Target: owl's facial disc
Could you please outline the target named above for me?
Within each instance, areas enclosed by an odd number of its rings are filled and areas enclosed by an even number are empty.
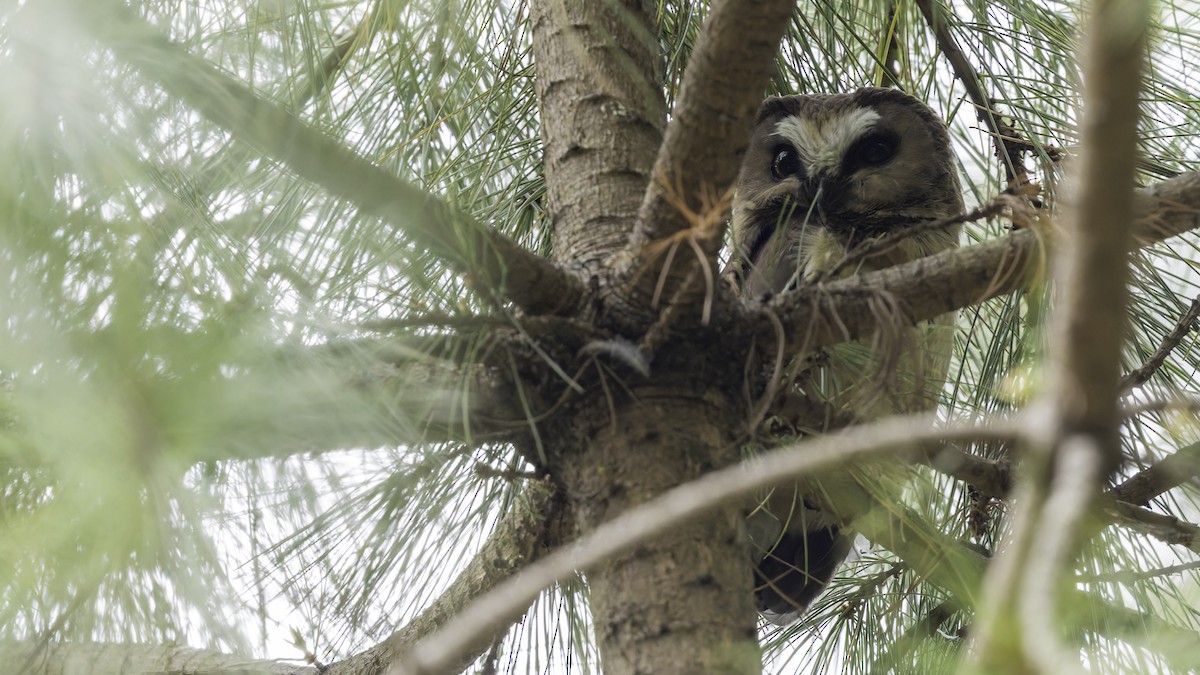
[[[788,116],[778,122],[775,128],[775,135],[796,150],[804,174],[808,176],[819,176],[830,175],[838,171],[849,150],[870,130],[879,123],[880,117],[876,111],[868,108],[858,108],[831,115],[812,117]]]
[[[860,240],[905,230],[917,223],[962,212],[962,201],[948,135],[935,111],[898,90],[869,88],[846,94],[813,94],[768,99],[763,104],[740,171],[733,218],[735,258],[731,263],[742,292],[751,296],[778,291],[833,266]],[[866,261],[858,270],[889,265],[949,248],[956,244],[957,230],[915,235],[883,259]]]
[[[906,219],[893,213],[883,213],[864,195],[851,193],[869,176],[885,169],[901,154],[901,138],[895,131],[880,124],[879,114],[871,109],[859,108],[824,117],[787,117],[776,123],[774,137],[778,140],[771,152],[770,177],[782,189],[786,189],[801,206],[799,213],[806,218],[805,223],[822,227],[847,244],[856,239],[879,234],[884,223],[895,225]]]

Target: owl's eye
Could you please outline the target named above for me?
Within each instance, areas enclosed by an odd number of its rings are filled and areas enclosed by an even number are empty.
[[[848,164],[855,168],[867,166],[880,166],[887,163],[895,157],[899,149],[899,138],[892,134],[881,133],[868,135],[853,146],[847,158]]]
[[[863,149],[861,156],[863,163],[869,165],[879,165],[884,163],[891,159],[895,154],[896,150],[895,146],[882,140],[878,140],[872,142]]]
[[[800,161],[797,153],[792,147],[785,145],[780,145],[775,148],[773,152],[773,159],[771,169],[772,176],[775,181],[780,181],[789,176],[796,175],[800,172]]]

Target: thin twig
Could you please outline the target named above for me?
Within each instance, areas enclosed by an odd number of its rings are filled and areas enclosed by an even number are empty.
[[[902,562],[895,562],[886,569],[871,577],[859,583],[857,588],[846,596],[842,613],[848,616],[856,612],[862,604],[878,591],[888,580],[898,576],[904,571],[906,565]]]
[[[1200,554],[1200,526],[1169,515],[1159,513],[1143,507],[1117,502],[1106,507],[1106,513],[1124,525],[1169,544],[1185,547]]]
[[[902,21],[906,13],[899,11],[902,3],[898,0],[892,0],[889,5],[887,17],[884,23],[886,27],[885,32],[878,50],[879,54],[876,60],[876,74],[873,80],[878,86],[903,87],[898,70],[900,63]]]
[[[780,383],[784,368],[785,340],[783,326],[769,309],[765,312],[769,319],[773,319],[776,330],[776,344],[775,357],[766,388],[759,402],[752,406],[751,414],[747,424],[747,433],[752,435],[766,416],[779,390]]]
[[[837,277],[842,270],[855,266],[867,258],[887,251],[921,234],[946,229],[958,225],[1000,215],[1011,204],[1005,200],[995,199],[986,204],[966,213],[944,218],[926,221],[915,225],[897,230],[878,237],[865,240],[846,253],[844,257],[829,269],[819,275],[817,281],[826,281]]]
[[[995,148],[995,154],[1004,167],[1008,189],[1018,189],[1030,183],[1024,163],[1024,152],[1034,149],[1032,145],[1021,136],[1018,131],[995,111],[995,102],[984,92],[978,71],[972,66],[952,34],[945,12],[937,12],[932,0],[916,0],[917,5],[933,33],[939,49],[949,62],[956,76],[962,83],[975,108],[977,117],[991,138]]]
[[[331,87],[335,74],[342,69],[353,49],[368,36],[372,25],[376,19],[378,4],[370,10],[366,12],[361,20],[350,30],[338,36],[333,46],[322,60],[319,68],[298,92],[293,107],[299,108]]]
[[[1162,366],[1169,355],[1190,332],[1197,330],[1197,320],[1200,316],[1200,296],[1197,296],[1151,356],[1140,366],[1127,374],[1120,380],[1120,390],[1126,391],[1147,382]]]
[[[522,480],[539,480],[542,476],[536,472],[495,468],[483,462],[476,462],[474,468],[475,474],[481,478],[497,478],[510,482],[514,482]]]
[[[1189,571],[1200,569],[1200,561],[1193,562],[1140,571],[1133,571],[1123,570],[1115,572],[1074,577],[1073,581],[1079,583],[1130,583],[1183,573]]]
[[[1129,477],[1108,492],[1108,496],[1116,500],[1137,505],[1144,505],[1157,496],[1200,476],[1200,443],[1194,443],[1178,450],[1156,463]]]

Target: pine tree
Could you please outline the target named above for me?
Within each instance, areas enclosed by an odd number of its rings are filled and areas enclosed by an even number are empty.
[[[1200,84],[1190,62],[1200,51],[1200,5],[1101,0],[1089,3],[683,1],[373,2],[29,0],[9,3],[0,16],[0,223],[0,671],[23,673],[434,673],[1185,672],[1200,666],[1197,576],[1195,323],[1200,317],[1196,227],[1200,225]],[[865,85],[898,87],[928,102],[951,127],[969,207],[963,249],[907,265],[792,290],[764,303],[739,299],[722,279],[730,192],[751,123],[764,94],[847,91]],[[859,424],[834,419],[782,376],[847,344],[958,308],[954,365],[936,414]],[[861,551],[797,625],[768,629],[755,615],[743,518],[753,490],[798,478],[862,537]]]

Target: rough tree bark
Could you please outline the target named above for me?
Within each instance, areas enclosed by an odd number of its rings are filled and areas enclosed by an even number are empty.
[[[548,0],[532,3],[532,23],[549,207],[554,219],[555,259],[582,267],[604,298],[591,318],[597,326],[620,325],[616,338],[636,343],[650,326],[645,322],[627,321],[627,283],[611,283],[616,259],[644,266],[644,242],[630,242],[660,149],[666,118],[662,91],[664,67],[657,40],[656,3],[648,1],[570,3]],[[673,486],[738,460],[736,404],[728,394],[739,390],[732,378],[713,369],[706,346],[675,338],[654,355],[653,377],[646,379],[631,372],[618,373],[625,386],[606,386],[592,373],[584,395],[558,425],[547,453],[550,472],[563,484],[581,531],[587,531]],[[742,523],[737,509],[726,509],[604,564],[587,574],[592,610],[605,673],[754,672],[760,668],[755,639],[756,624]],[[727,124],[743,137],[766,81],[767,67],[759,65],[762,76]],[[656,314],[643,302],[635,315],[652,319]]]
[[[657,3],[643,0],[613,0],[585,3],[539,0],[531,4],[531,21],[548,202],[554,230],[553,257],[557,262],[577,265],[593,276],[602,274],[628,239],[666,122],[666,110],[662,87],[663,66],[654,19]]]
[[[755,638],[756,620],[740,510],[727,508],[605,563],[587,575],[596,635],[606,673],[646,673],[755,672],[760,666]],[[564,461],[561,476],[577,512],[580,529],[586,531],[682,482],[737,460],[730,432],[737,424],[730,411],[738,409],[706,368],[696,367],[689,374],[634,387],[607,411],[602,403],[577,416],[576,426],[588,440],[579,454]],[[680,345],[681,363],[702,366],[685,355],[686,346]]]

